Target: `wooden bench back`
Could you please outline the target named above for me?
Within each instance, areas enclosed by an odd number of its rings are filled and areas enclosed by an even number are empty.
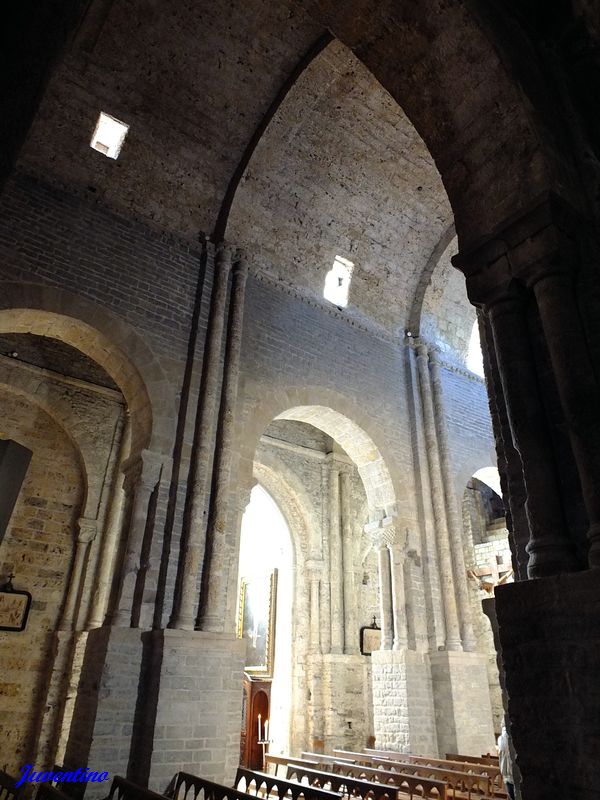
[[[16,800],[18,797],[22,787],[14,788],[19,779],[13,777],[0,769],[0,800]]]
[[[69,796],[53,786],[49,783],[43,783],[38,785],[37,791],[35,796],[36,800],[70,800]]]
[[[107,800],[164,800],[165,796],[152,791],[128,780],[120,776],[115,776],[112,781]],[[59,793],[64,798],[68,796],[63,793]],[[46,800],[52,800],[51,795]],[[55,798],[55,800],[60,800],[60,798]]]
[[[166,797],[176,800],[248,800],[249,795],[234,788],[216,783],[184,772],[177,772],[167,790]]]
[[[330,785],[333,790],[350,796],[359,797],[365,800],[393,800],[401,794],[402,799],[407,798],[430,798],[434,800],[447,800],[446,784],[440,782],[423,779],[419,777],[395,775],[395,780],[392,785],[384,782],[366,780],[339,773],[332,773],[325,770],[315,770],[311,768],[291,765],[288,769],[288,775],[320,785]],[[349,764],[349,769],[355,768],[360,770],[360,768]]]
[[[320,787],[276,776],[268,773],[250,770],[243,768],[238,768],[235,783],[236,789],[251,795],[263,798],[272,798],[298,800],[339,800],[340,796],[338,792],[326,790]]]
[[[459,754],[447,753],[446,755],[446,759],[452,761],[457,761],[467,763],[471,763],[490,764],[498,766],[499,762],[499,757],[492,754],[487,754],[479,756],[471,756]]]
[[[306,752],[302,752],[301,757],[302,759],[314,761],[318,763],[324,763],[322,762],[332,763],[340,761],[345,761],[349,763],[356,763],[354,758],[335,755],[336,751],[334,751],[334,755],[329,755]]]
[[[269,771],[269,767],[273,767],[273,774],[278,774],[278,767],[282,766],[287,769],[288,764],[303,766],[316,766],[319,762],[315,760],[307,759],[300,759],[287,756],[274,755],[270,754],[265,754],[265,765],[266,771]]]

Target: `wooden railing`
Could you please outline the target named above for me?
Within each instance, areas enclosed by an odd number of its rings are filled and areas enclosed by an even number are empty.
[[[333,800],[341,800],[338,792],[326,790],[320,787],[280,777],[267,773],[238,768],[235,783],[237,790],[263,798],[290,798],[290,800]]]
[[[307,767],[302,767],[291,765],[288,769],[288,777],[293,777],[323,786],[330,786],[333,790],[352,797],[362,798],[367,800],[400,800],[419,798],[430,798],[434,800],[447,800],[446,784],[440,782],[423,779],[419,777],[395,775],[395,782],[391,784],[360,779],[347,775],[331,773],[327,769],[317,770]]]
[[[265,754],[265,763],[266,771],[269,771],[269,767],[273,767],[273,774],[278,775],[278,767],[283,767],[286,771],[288,764],[303,766],[317,766],[319,762],[317,760],[307,759],[299,759],[284,755]]]
[[[21,787],[15,789],[15,786],[19,779],[18,778],[14,778],[6,772],[0,770],[0,800],[16,800],[19,795]]]
[[[152,791],[128,780],[120,776],[114,776],[109,792],[107,800],[165,800],[165,796]],[[52,800],[52,798],[47,799]]]
[[[35,796],[36,800],[70,800],[69,796],[53,786],[49,783],[43,783],[38,786]]]
[[[489,764],[498,766],[499,762],[498,756],[491,754],[486,754],[479,756],[471,756],[459,754],[447,753],[446,755],[446,759],[452,761],[457,761],[465,763],[470,763]]]

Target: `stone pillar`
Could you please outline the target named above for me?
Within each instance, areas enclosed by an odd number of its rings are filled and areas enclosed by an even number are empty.
[[[348,470],[342,470],[340,474],[340,500],[342,523],[343,566],[344,616],[344,653],[354,655],[359,654],[359,635],[356,620],[356,597],[354,581],[354,530],[350,510],[351,491],[350,476]]]
[[[119,595],[116,612],[113,618],[113,624],[120,626],[130,626],[132,622],[134,595],[146,530],[148,509],[151,496],[159,481],[163,458],[158,454],[144,449],[141,456],[125,467],[125,478],[126,493],[133,493],[132,510],[122,571]]]
[[[462,650],[458,613],[455,593],[452,560],[444,497],[444,491],[438,446],[432,393],[428,362],[428,350],[426,345],[421,343],[417,347],[417,363],[425,429],[425,436],[432,494],[432,500],[436,525],[438,551],[446,629],[445,649],[457,651]]]
[[[365,525],[365,532],[370,536],[378,555],[379,592],[381,625],[381,650],[391,650],[393,645],[393,616],[391,571],[390,558],[388,546],[395,533],[391,518],[386,518],[381,520],[376,520]]]
[[[423,574],[426,590],[427,624],[430,650],[436,651],[445,647],[446,637],[445,623],[440,584],[440,574],[436,541],[435,519],[432,501],[432,494],[425,442],[423,441],[424,429],[422,404],[419,395],[415,361],[416,355],[414,347],[415,340],[411,338],[408,354],[412,388],[415,441],[415,448],[418,459],[418,476],[421,486],[420,498],[423,506],[423,548],[425,555],[423,562]]]
[[[112,492],[107,516],[94,581],[93,597],[88,616],[86,628],[94,628],[102,625],[107,611],[112,576],[114,569],[119,540],[119,534],[123,526],[124,494],[122,486],[122,471],[126,453],[130,445],[130,426],[128,416],[121,433],[119,453],[116,463],[115,475],[112,485]]]
[[[583,497],[589,522],[588,537],[590,542],[589,563],[592,568],[600,567],[600,494],[597,489],[600,484],[600,393],[597,379],[589,355],[588,346],[580,318],[580,312],[574,296],[573,278],[563,270],[548,264],[546,271],[532,283],[567,426],[581,484]]]
[[[405,535],[397,532],[389,547],[389,554],[391,566],[391,581],[393,616],[393,651],[403,650],[408,647],[408,629],[407,625],[404,568],[406,556],[405,545]]]
[[[329,494],[330,472],[329,463],[323,462],[321,469],[322,507],[322,525],[323,535],[321,548],[323,555],[323,570],[321,582],[322,591],[320,604],[321,618],[321,642],[322,652],[326,654],[331,652],[331,589],[329,553],[330,555],[329,538],[330,529],[329,524]]]
[[[249,268],[241,257],[234,266],[225,362],[225,372],[220,414],[219,428],[215,445],[215,461],[214,492],[208,526],[208,536],[210,540],[210,554],[206,585],[202,587],[204,600],[200,618],[201,630],[217,632],[234,628],[234,618],[228,619],[227,595],[231,588],[230,581],[237,577],[237,539],[228,534],[227,528],[230,518],[231,470],[234,442],[235,414],[238,392],[239,368],[242,339],[246,286]]]
[[[198,589],[203,567],[206,542],[207,516],[210,497],[210,470],[213,462],[214,442],[220,385],[223,333],[226,316],[227,293],[231,262],[231,250],[223,244],[217,254],[210,317],[204,354],[203,371],[197,412],[189,483],[186,501],[178,575],[180,590],[176,595],[169,628],[193,630],[196,622],[199,596]]]
[[[490,410],[498,460],[498,466],[505,505],[507,527],[510,533],[509,540],[511,547],[513,566],[517,579],[522,580],[527,577],[527,567],[528,555],[526,549],[528,542],[529,530],[525,505],[526,495],[520,456],[513,443],[493,340],[489,317],[481,310],[479,314],[484,367],[489,398]]]
[[[310,582],[310,636],[309,651],[311,655],[307,662],[308,684],[310,691],[310,702],[309,749],[313,750],[316,747],[322,747],[324,732],[322,671],[321,618],[320,587],[323,570],[323,562],[317,559],[311,559],[306,562],[306,569],[308,573]]]
[[[78,521],[79,532],[77,540],[73,569],[69,579],[69,589],[59,630],[74,630],[77,612],[84,575],[84,569],[90,544],[95,538],[97,531],[98,520],[81,518]]]
[[[520,454],[524,481],[527,494],[526,507],[530,535],[527,550],[529,554],[528,573],[530,577],[539,577],[574,570],[577,566],[572,546],[567,533],[560,498],[559,482],[554,463],[554,454],[537,383],[535,362],[529,344],[523,297],[513,292],[501,294],[487,307],[514,446]]]
[[[340,512],[340,472],[333,458],[330,465],[329,484],[329,557],[330,591],[331,603],[330,607],[331,617],[331,653],[342,653],[344,645],[344,591],[342,561],[342,542]]]
[[[451,465],[450,449],[444,404],[438,352],[432,349],[430,356],[432,390],[437,433],[448,526],[448,531],[454,576],[455,592],[458,603],[458,614],[462,637],[463,650],[474,651],[476,644],[471,615],[471,608],[468,593],[466,569],[464,558],[462,520],[458,507],[454,482],[454,475]]]

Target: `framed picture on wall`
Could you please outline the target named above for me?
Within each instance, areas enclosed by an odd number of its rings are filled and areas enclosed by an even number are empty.
[[[6,585],[0,588],[0,630],[19,632],[24,630],[26,626],[32,599],[31,594],[25,591],[18,591],[13,588],[10,580]]]
[[[361,654],[370,656],[373,651],[380,649],[381,645],[381,630],[376,623],[375,618],[374,617],[371,626],[365,626],[360,628],[360,650]]]
[[[246,662],[245,670],[248,674],[271,677],[273,673],[276,609],[277,579],[277,569],[263,576],[242,577],[241,581],[238,620],[238,636],[246,641]]]

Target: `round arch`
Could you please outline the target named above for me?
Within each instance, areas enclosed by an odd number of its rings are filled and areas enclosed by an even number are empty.
[[[30,333],[60,340],[76,348],[95,361],[110,375],[120,388],[125,398],[131,421],[132,437],[132,452],[138,452],[144,448],[168,451],[172,437],[174,413],[169,415],[170,400],[175,409],[175,398],[156,358],[140,336],[126,323],[94,304],[61,289],[51,289],[34,284],[3,283],[0,304],[0,333]]]
[[[394,461],[387,447],[384,434],[367,414],[345,396],[321,387],[290,387],[273,390],[245,421],[240,438],[239,486],[246,491],[252,484],[253,465],[258,441],[271,421],[275,419],[285,419],[305,422],[327,433],[346,451],[357,467],[366,491],[370,515],[373,519],[395,514],[405,491],[401,486],[393,467]]]

